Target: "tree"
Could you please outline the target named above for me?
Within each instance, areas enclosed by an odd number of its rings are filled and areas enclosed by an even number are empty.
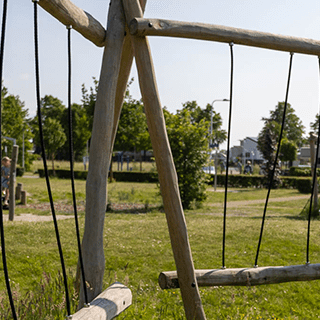
[[[266,166],[265,170],[267,179],[271,182],[272,174],[274,174],[273,179],[273,183],[272,187],[277,188],[280,184],[280,173],[279,158],[276,163],[275,162],[276,152],[278,138],[278,134],[275,128],[276,122],[272,121],[265,120],[265,124],[262,130],[259,134],[258,139],[258,148],[261,153],[266,161]],[[273,173],[273,167],[274,171]]]
[[[297,155],[297,148],[302,145],[304,141],[303,137],[304,131],[304,127],[301,120],[299,118],[295,113],[295,111],[290,104],[287,104],[286,115],[283,131],[283,135],[279,157],[283,161],[289,161],[291,162],[295,160]],[[264,154],[264,150],[269,148],[265,145],[268,143],[266,139],[266,132],[268,131],[273,140],[278,142],[280,134],[281,127],[284,108],[285,102],[279,102],[276,106],[274,111],[270,111],[270,118],[263,118],[264,122],[264,126],[259,134],[258,141],[258,147],[260,151]],[[265,154],[264,157],[269,162],[271,155]]]
[[[32,145],[30,141],[33,136],[29,123],[30,119],[28,117],[28,109],[25,109],[24,103],[20,100],[19,96],[16,96],[9,94],[7,88],[3,87],[2,90],[2,137],[8,137],[16,139],[16,143],[20,148],[18,156],[18,163],[22,166],[23,161],[22,160],[24,156],[24,161],[25,167],[28,171],[32,162],[32,155],[27,151],[32,149]],[[9,157],[11,155],[13,143],[6,139],[2,139],[2,147],[7,148]],[[23,141],[24,143],[24,155],[23,152]]]
[[[82,160],[82,158],[86,153],[87,143],[91,136],[91,131],[89,131],[89,120],[85,109],[83,105],[73,103],[71,107],[72,113],[72,136],[73,142],[74,160]],[[59,153],[63,159],[70,160],[69,153],[69,110],[65,107],[62,117],[61,124],[66,135],[68,139],[64,145],[60,148]]]
[[[304,131],[305,127],[302,124],[302,122],[296,114],[294,110],[288,102],[287,107],[284,128],[284,133],[288,140],[294,142],[299,148],[302,144]],[[270,111],[270,115],[269,120],[276,123],[280,126],[282,122],[284,108],[285,102],[278,102],[278,105],[276,106],[274,111]]]
[[[200,123],[201,120],[207,121],[208,127],[208,138],[209,140],[209,135],[211,123],[211,113],[212,115],[212,139],[214,143],[220,144],[225,141],[227,137],[227,133],[225,130],[221,129],[222,121],[221,115],[212,109],[212,104],[207,104],[205,109],[203,109],[198,105],[196,101],[189,101],[183,104],[183,110],[188,110],[190,113],[191,123]]]
[[[188,209],[192,206],[193,203],[200,204],[206,199],[206,175],[201,168],[205,166],[208,159],[208,141],[207,137],[208,131],[208,123],[204,119],[194,123],[192,120],[191,112],[186,109],[181,110],[175,116],[164,108],[164,112],[166,123],[168,136],[170,144],[174,162],[176,168],[181,199],[183,208]]]
[[[53,172],[55,174],[54,162],[55,156],[58,150],[65,144],[66,140],[66,136],[62,127],[58,120],[48,117],[43,121],[43,137],[45,148],[46,153],[49,159],[51,159]],[[38,146],[40,144],[40,137],[39,130],[36,130],[34,139]]]
[[[150,138],[147,125],[146,117],[143,106],[142,101],[135,100],[134,101],[127,90],[127,94],[123,104],[122,109],[115,141],[114,149],[117,150],[130,151],[128,150],[137,151],[146,151],[152,149],[151,144]],[[140,156],[140,160],[142,159]]]
[[[319,116],[320,118],[319,114],[316,114],[315,119],[315,121],[310,123],[310,125],[311,131],[312,131],[316,134],[318,135],[319,129]]]

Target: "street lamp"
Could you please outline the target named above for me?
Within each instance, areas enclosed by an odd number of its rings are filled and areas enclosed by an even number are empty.
[[[228,99],[217,99],[213,101],[211,105],[212,107],[211,112],[211,116],[210,133],[210,137],[211,137],[209,145],[209,149],[213,147],[212,139],[213,127],[213,107],[214,103],[218,101],[223,102],[231,101]],[[217,150],[216,148],[215,159],[215,172],[214,187],[214,191],[216,191],[217,185]],[[211,174],[211,166],[209,162],[209,174]],[[217,143],[215,146],[218,148],[218,147]],[[211,157],[211,151],[210,153],[210,159]]]

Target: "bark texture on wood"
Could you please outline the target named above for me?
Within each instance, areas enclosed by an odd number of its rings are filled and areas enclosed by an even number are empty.
[[[18,153],[19,147],[16,145],[13,146],[11,164],[10,170],[9,197],[9,220],[12,221],[14,220],[15,208],[15,192],[16,172],[16,168],[18,157]]]
[[[141,91],[148,123],[149,131],[159,174],[161,192],[163,199],[174,256],[179,276],[179,281],[187,319],[205,319],[204,313],[198,288],[195,277],[192,257],[188,237],[185,219],[181,203],[176,172],[167,135],[165,123],[156,84],[154,70],[148,42],[146,38],[142,37],[132,37],[132,39],[138,72]],[[123,0],[124,7],[127,21],[131,21],[135,17],[142,17],[142,11],[137,0]]]
[[[116,88],[120,66],[120,62],[124,37],[124,18],[121,0],[113,0],[109,9],[108,22],[108,32],[107,37],[108,45],[105,49],[103,59],[96,102],[91,143],[90,148],[90,162],[86,187],[86,209],[85,228],[82,245],[85,272],[86,280],[89,284],[91,288],[88,292],[88,297],[89,301],[96,297],[102,290],[103,277],[105,264],[103,245],[103,234],[104,220],[106,209],[106,195],[107,177],[110,160],[109,153],[111,149],[114,117],[114,106],[115,102]],[[81,284],[80,302],[80,306],[83,305],[84,297]]]
[[[104,27],[93,17],[91,15],[75,5],[69,0],[39,0],[39,5],[58,20],[62,23],[67,26],[71,26],[86,38],[91,41],[96,45],[100,47],[103,47],[105,43],[106,31]]]
[[[118,315],[132,304],[132,295],[131,290],[122,284],[118,282],[113,284],[99,295],[91,302],[89,307],[83,308],[73,315],[72,316],[72,320],[108,320],[112,319]]]
[[[306,264],[304,265],[282,266],[259,267],[255,268],[214,269],[208,270],[196,270],[195,272],[197,280],[199,286],[253,286],[267,284],[272,284],[296,281],[307,281],[320,279],[320,264]],[[159,276],[159,284],[162,289],[178,288],[179,284],[176,271],[171,271],[167,272],[162,272]]]
[[[135,35],[142,36],[150,35],[157,36],[162,36],[186,38],[213,41],[230,43],[231,42],[242,45],[258,47],[268,49],[314,55],[320,56],[320,41],[309,39],[287,36],[280,35],[269,33],[215,25],[200,23],[196,23],[176,21],[160,19],[149,19],[135,18],[130,23],[130,32]]]

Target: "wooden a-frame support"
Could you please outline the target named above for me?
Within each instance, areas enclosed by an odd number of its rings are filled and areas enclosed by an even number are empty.
[[[195,271],[189,243],[185,219],[181,203],[176,173],[169,144],[157,87],[149,45],[145,35],[156,35],[191,38],[214,41],[229,42],[278,50],[306,53],[320,56],[320,43],[316,41],[291,37],[287,37],[246,30],[201,24],[194,24],[163,20],[153,20],[142,19],[146,0],[112,0],[109,10],[107,31],[89,14],[77,7],[70,0],[39,0],[39,5],[63,23],[72,27],[98,46],[105,46],[96,102],[90,151],[90,163],[86,188],[86,208],[85,229],[82,246],[86,280],[90,287],[88,291],[89,300],[93,300],[102,290],[102,282],[105,265],[103,245],[103,230],[107,196],[107,179],[111,156],[122,105],[134,55],[136,59],[140,86],[146,114],[149,131],[159,174],[160,185],[177,272],[178,284],[180,288],[187,320],[201,320],[205,319],[196,277],[202,271]],[[255,272],[258,278],[264,275],[259,267]],[[84,296],[82,291],[80,297],[80,306],[84,304]],[[102,319],[110,319],[106,309]],[[169,275],[174,278],[176,273]],[[308,276],[302,279],[308,280]]]

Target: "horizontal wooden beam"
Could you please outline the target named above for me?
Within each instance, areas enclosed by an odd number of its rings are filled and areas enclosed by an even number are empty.
[[[105,42],[106,32],[105,28],[93,17],[88,13],[84,11],[78,7],[68,0],[39,0],[38,4],[45,10],[66,26],[70,26],[96,45],[103,48]]]
[[[129,25],[131,34],[142,36],[160,36],[186,38],[222,42],[231,43],[268,49],[298,53],[314,55],[320,56],[320,41],[295,37],[272,34],[272,33],[261,32],[235,28],[201,23],[195,23],[158,19],[134,18]]]
[[[308,281],[320,279],[320,264],[304,264],[306,265],[283,266],[272,266],[268,267],[246,268],[223,269],[203,270],[195,270],[198,286],[253,286],[267,284],[272,284],[297,281]],[[180,288],[176,271],[160,272],[159,279],[159,284],[162,289]]]
[[[89,307],[85,307],[81,309],[71,317],[72,320],[108,320],[112,319],[117,316],[123,311],[131,305],[132,301],[132,295],[131,290],[122,284],[118,282],[113,284],[99,295],[91,302]]]

